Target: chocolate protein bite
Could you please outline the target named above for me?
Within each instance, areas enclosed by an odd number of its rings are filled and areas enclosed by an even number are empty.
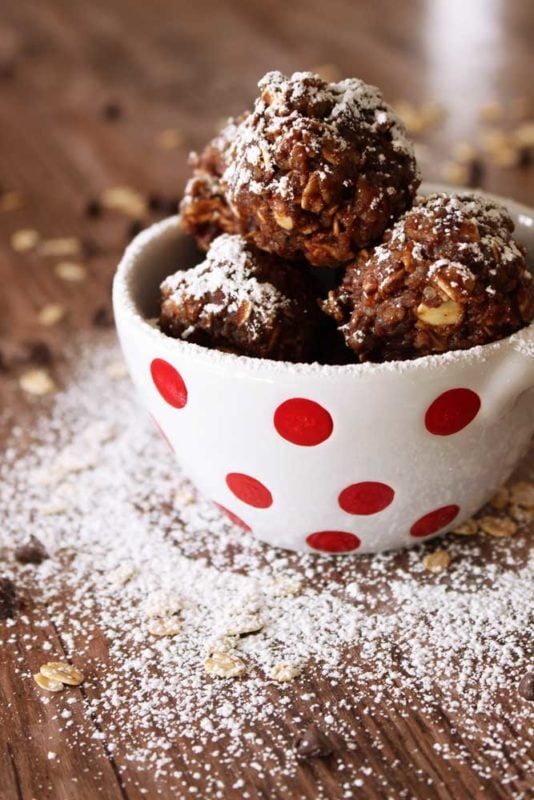
[[[342,285],[330,293],[322,309],[336,319],[348,345],[362,362],[409,359],[429,354],[469,348],[503,338],[527,324],[534,316],[534,281],[526,263],[525,252],[513,239],[513,223],[506,209],[489,199],[466,193],[452,195],[434,194],[423,198],[386,233],[382,244],[369,251],[363,250],[347,269]]]
[[[236,122],[231,121],[194,162],[195,174],[187,186],[181,209],[185,228],[196,235],[202,245],[220,231],[239,232],[258,247],[289,260],[305,259],[314,266],[337,266],[351,260],[359,249],[379,239],[387,227],[412,203],[419,181],[413,150],[402,124],[383,100],[379,90],[355,78],[331,84],[310,72],[294,73],[289,79],[279,72],[270,72],[259,82],[260,94],[253,111]]]
[[[289,259],[303,256],[314,266],[336,266],[353,258],[357,250],[380,238],[389,224],[411,205],[419,180],[412,147],[406,137],[404,127],[383,100],[379,90],[355,78],[329,84],[313,73],[294,73],[289,79],[279,72],[270,72],[259,82],[260,94],[253,110],[237,128],[230,148],[228,165],[223,176],[228,201],[239,220],[242,233],[259,247]]]
[[[238,122],[230,118],[221,131],[200,154],[192,153],[189,161],[193,167],[193,175],[187,183],[180,206],[182,227],[194,236],[199,246],[205,251],[214,239],[222,233],[238,233],[238,223],[227,203],[222,182],[222,177],[227,167],[229,146],[233,140]]]
[[[212,243],[203,262],[189,270],[177,272],[165,280],[161,287],[161,310],[159,322],[161,330],[168,335],[206,346],[251,356],[298,362],[311,360],[314,350],[314,334],[320,313],[311,288],[310,278],[301,267],[287,263],[269,254],[259,251],[238,235],[223,234]]]

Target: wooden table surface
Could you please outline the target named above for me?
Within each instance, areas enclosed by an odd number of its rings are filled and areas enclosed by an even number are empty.
[[[466,1],[452,0],[363,1],[321,0],[235,0],[188,3],[183,0],[93,0],[89,3],[66,0],[0,0],[0,191],[20,194],[22,208],[0,212],[0,349],[9,358],[25,340],[45,341],[60,359],[64,342],[77,330],[90,329],[96,311],[108,305],[113,270],[130,233],[132,221],[112,214],[94,221],[86,213],[87,203],[109,187],[124,185],[171,200],[180,195],[187,176],[186,152],[205,143],[223,117],[250,105],[258,78],[273,67],[286,72],[314,68],[342,76],[355,75],[381,87],[388,100],[444,104],[447,118],[417,138],[424,179],[442,180],[455,143],[470,142],[479,145],[493,128],[479,120],[480,107],[496,102],[504,107],[504,128],[532,90],[534,8],[529,0]],[[65,778],[81,772],[84,766],[76,754],[62,754],[62,778],[47,773],[46,744],[36,736],[25,752],[16,718],[29,714],[24,693],[15,690],[8,657],[1,656],[0,721],[8,698],[12,708],[0,729],[0,794],[4,800],[119,798],[157,796],[151,775],[138,774],[135,792],[128,787],[128,763],[119,771],[103,750],[77,794]],[[419,777],[384,762],[378,767],[398,790],[364,789],[358,796],[369,798],[507,798],[528,796],[524,764],[516,764],[517,780],[499,786],[498,776],[482,782],[467,765],[440,760],[428,742],[418,736],[419,756],[408,746],[410,726],[432,727],[431,719],[396,719],[395,754],[401,764],[417,764]],[[85,241],[88,279],[81,283],[62,281],[34,252],[15,253],[9,243],[13,233],[24,228],[35,229],[47,237],[78,236]],[[530,204],[534,199],[534,170],[527,165],[501,166],[491,154],[483,156],[482,187]],[[344,796],[336,779],[302,766],[286,789],[249,784],[250,798],[315,797],[314,779],[321,780],[335,798]],[[0,439],[17,420],[29,425],[37,412],[34,403],[28,410],[11,371],[0,372]],[[69,312],[64,322],[46,329],[37,324],[36,314],[47,303],[63,303]],[[162,131],[179,130],[177,147],[164,147]],[[363,735],[359,745],[360,757],[374,746]],[[164,800],[188,795],[162,788]],[[243,796],[241,790],[228,788],[225,796],[230,800]],[[90,728],[92,721],[88,718],[78,722]]]

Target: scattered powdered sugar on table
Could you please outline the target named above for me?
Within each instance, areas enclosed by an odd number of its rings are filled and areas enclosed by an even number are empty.
[[[522,534],[507,540],[453,537],[402,553],[339,559],[301,555],[268,548],[233,526],[186,482],[145,413],[136,406],[130,382],[108,379],[109,366],[120,357],[105,335],[80,347],[66,387],[31,430],[13,429],[0,470],[0,555],[3,574],[13,578],[34,609],[0,624],[0,647],[43,653],[43,660],[64,657],[54,636],[45,636],[51,620],[69,659],[86,674],[82,702],[98,726],[94,736],[107,741],[107,751],[152,772],[160,781],[195,793],[195,786],[209,787],[209,797],[225,798],[221,775],[206,773],[203,753],[218,753],[223,773],[239,775],[240,764],[261,780],[282,780],[297,769],[293,738],[314,721],[337,742],[334,758],[342,776],[340,797],[355,797],[375,780],[370,764],[350,757],[361,729],[388,758],[381,731],[392,730],[391,718],[410,717],[417,708],[436,718],[424,735],[433,736],[436,759],[468,761],[483,779],[516,780],[516,762],[528,755],[528,703],[517,696],[517,685],[527,667],[534,580]],[[233,654],[246,666],[243,677],[223,679],[208,674],[204,660],[215,651]],[[32,533],[42,541],[51,557],[38,566],[16,564],[12,551]],[[77,742],[65,691],[52,697],[34,687],[43,704],[55,703],[64,722],[65,742]],[[422,553],[445,546],[453,560],[448,570],[430,575],[422,566]],[[161,638],[149,631],[160,620],[173,620],[178,632]],[[294,680],[279,684],[269,676],[278,665],[287,665]],[[455,728],[454,747],[439,740],[441,730]],[[31,681],[31,675],[21,663],[20,681]],[[317,788],[317,797],[329,797],[327,789]],[[484,749],[473,749],[482,734]]]

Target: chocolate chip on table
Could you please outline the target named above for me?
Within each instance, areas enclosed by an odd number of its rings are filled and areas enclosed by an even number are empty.
[[[529,701],[534,701],[534,672],[527,672],[523,677],[520,682],[518,688],[518,692],[521,697]]]
[[[100,202],[97,198],[91,198],[87,203],[85,209],[85,213],[87,217],[94,218],[98,218],[102,215],[103,211],[102,206]]]
[[[180,199],[176,196],[171,196],[173,197],[166,198],[163,204],[162,209],[162,213],[170,215],[174,215],[178,213],[178,208],[180,203]]]
[[[144,228],[144,224],[139,220],[135,219],[127,225],[127,230],[126,237],[128,241],[129,241],[136,237]]]
[[[155,193],[151,193],[147,199],[148,207],[151,212],[159,212],[161,209],[165,201],[161,196]]]
[[[479,158],[475,158],[469,165],[469,171],[468,186],[474,188],[478,188],[482,185],[484,178],[485,171],[483,162]]]
[[[519,154],[518,167],[522,168],[526,168],[531,166],[533,158],[532,151],[530,147],[526,146],[519,148]]]
[[[95,327],[106,328],[114,326],[114,318],[113,313],[111,308],[106,306],[102,306],[96,310],[92,319],[92,323]]]
[[[17,597],[16,587],[12,580],[8,577],[2,576],[0,579],[0,620],[4,620],[12,618],[17,610],[19,605]]]
[[[114,101],[110,101],[103,106],[101,110],[101,115],[106,121],[113,122],[119,119],[123,114],[122,108],[118,103]]]
[[[166,215],[172,215],[177,213],[180,200],[175,196],[168,197],[166,198],[156,193],[153,193],[148,196],[147,200],[148,208],[152,213]]]
[[[325,758],[331,754],[333,749],[328,739],[316,725],[310,725],[303,734],[296,739],[295,748],[298,757],[302,759],[317,758]]]
[[[28,352],[29,356],[28,360],[32,363],[43,365],[48,365],[52,363],[53,359],[53,355],[51,350],[47,343],[43,341],[29,341],[25,343],[28,348]]]
[[[45,560],[49,558],[49,556],[44,546],[37,537],[32,535],[27,543],[17,547],[15,550],[15,559],[21,564],[26,564],[39,565]]]
[[[53,354],[50,348],[46,342],[38,340],[27,340],[20,342],[7,342],[0,354],[0,371],[7,372],[12,369],[24,365],[31,364],[43,366],[53,363]]]

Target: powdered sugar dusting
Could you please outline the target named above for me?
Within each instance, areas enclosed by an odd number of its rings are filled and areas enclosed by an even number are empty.
[[[244,238],[238,235],[223,234],[213,241],[204,261],[187,271],[180,270],[165,280],[162,285],[162,291],[170,297],[186,286],[188,297],[201,298],[208,294],[213,294],[220,291],[225,298],[232,297],[232,305],[224,304],[229,310],[236,309],[245,299],[262,305],[267,311],[287,305],[287,300],[280,291],[267,281],[260,282],[253,276],[251,262],[252,256]]]
[[[483,780],[517,783],[518,763],[528,755],[528,705],[517,697],[516,686],[528,663],[528,626],[533,597],[533,570],[521,535],[506,540],[442,539],[453,560],[449,572],[432,576],[423,569],[420,548],[404,553],[361,557],[339,561],[270,549],[227,523],[211,503],[195,496],[133,398],[130,382],[109,382],[105,367],[119,356],[105,334],[73,353],[67,388],[35,425],[28,448],[25,430],[14,428],[0,470],[0,544],[5,569],[55,623],[67,653],[85,671],[87,692],[80,701],[101,727],[110,752],[122,753],[126,762],[149,770],[179,794],[202,786],[206,797],[225,798],[219,775],[207,771],[204,754],[217,752],[222,769],[233,770],[238,762],[254,774],[256,785],[285,787],[297,768],[292,737],[313,720],[340,742],[332,761],[345,798],[360,797],[362,789],[390,795],[395,788],[364,759],[350,756],[358,733],[372,717],[378,748],[390,722],[420,712],[437,719],[434,728],[436,759],[469,762]],[[27,616],[0,626],[1,647],[30,654],[43,649],[42,634]],[[223,680],[210,677],[203,668],[207,653],[220,643],[233,647],[247,666],[244,678]],[[42,540],[52,557],[37,567],[16,565],[12,549],[33,533]],[[155,638],[147,630],[147,613],[161,613],[163,600],[168,613],[180,615],[181,631],[171,638]],[[238,612],[260,616],[262,629],[244,637],[224,637]],[[276,685],[268,678],[274,665],[287,662],[302,670],[292,683]],[[65,742],[80,746],[72,719],[63,713]],[[328,784],[318,780],[316,797],[329,798]],[[502,730],[505,702],[511,737]],[[62,693],[58,700],[69,715],[68,693]],[[41,510],[54,501],[59,511],[45,515]],[[94,643],[105,637],[109,658]],[[439,733],[452,726],[457,731],[451,740]],[[32,680],[21,663],[20,682]],[[55,656],[55,639],[45,647]],[[473,751],[472,738],[485,746]],[[329,692],[315,684],[319,675]]]
[[[199,320],[221,313],[237,313],[244,304],[252,304],[254,311],[250,326],[250,337],[259,337],[268,321],[290,307],[290,300],[270,282],[255,277],[254,256],[242,236],[223,234],[213,241],[204,261],[189,270],[179,270],[164,281],[160,287],[166,302],[176,303],[177,307],[184,303],[191,303],[195,298],[204,302],[200,314]],[[205,302],[206,297],[212,297],[213,301],[209,303]],[[181,337],[187,339],[187,329]]]
[[[256,172],[260,166],[269,183],[270,190],[287,199],[289,186],[284,174],[272,167],[283,151],[283,140],[292,132],[302,137],[309,155],[320,158],[323,138],[329,142],[329,147],[339,151],[345,150],[355,130],[372,138],[387,135],[396,154],[414,159],[414,151],[403,124],[389,105],[385,103],[379,89],[355,77],[327,84],[312,72],[295,72],[289,78],[276,70],[266,74],[259,82],[260,96],[255,102],[254,111],[236,129],[231,151],[239,156],[230,159],[223,176],[224,183],[235,191],[240,185],[257,194],[265,192],[265,184],[257,179]],[[320,121],[322,135],[310,135],[309,126],[311,118]],[[299,113],[292,107],[303,104],[308,113]],[[331,168],[325,159],[323,166],[324,173],[329,172]],[[368,151],[376,149],[375,145],[369,144]]]
[[[485,231],[479,240],[461,243],[457,246],[471,259],[481,264],[488,258],[488,253],[496,250],[500,259],[504,264],[524,258],[522,252],[512,235],[513,225],[507,209],[490,198],[480,194],[466,193],[459,193],[450,195],[436,194],[426,196],[417,207],[418,212],[432,220],[438,233],[446,235],[448,230],[469,220],[483,224]]]

